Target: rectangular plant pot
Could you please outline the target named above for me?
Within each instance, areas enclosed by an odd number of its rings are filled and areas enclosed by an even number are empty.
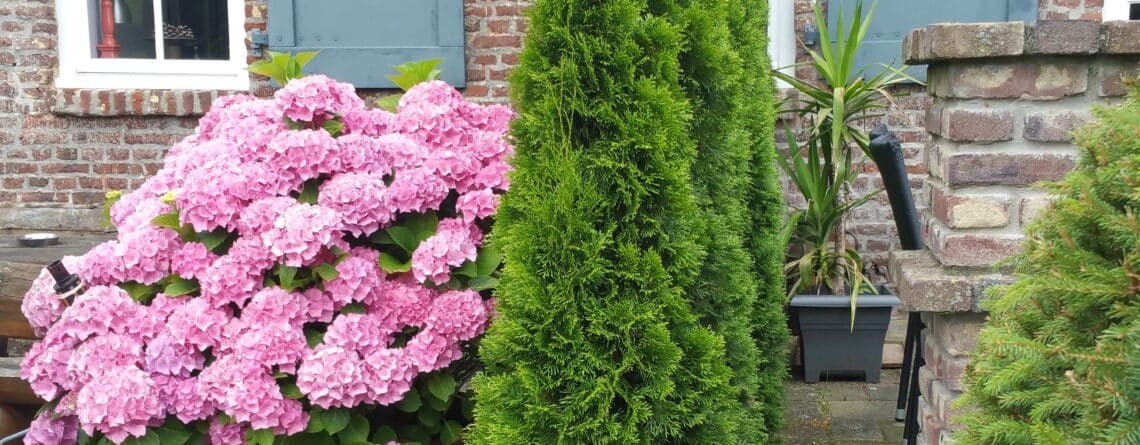
[[[879,295],[860,295],[857,299],[856,315],[853,330],[851,324],[850,295],[798,295],[792,298],[790,305],[798,320],[805,381],[809,383],[819,382],[821,372],[854,371],[863,371],[866,382],[879,383],[883,344],[893,308],[901,303],[896,296],[887,294],[884,288]]]

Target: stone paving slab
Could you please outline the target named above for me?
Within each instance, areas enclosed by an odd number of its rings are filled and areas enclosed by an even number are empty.
[[[783,432],[784,444],[792,445],[898,445],[902,438],[902,423],[894,421],[895,406],[900,374],[898,369],[883,369],[880,383],[870,384],[862,381],[833,379],[815,384],[806,384],[801,376],[788,382],[787,389],[787,426]]]

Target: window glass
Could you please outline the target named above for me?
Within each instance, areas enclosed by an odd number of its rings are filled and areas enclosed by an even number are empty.
[[[225,0],[163,0],[165,59],[174,59],[229,60],[229,45],[227,23],[228,12]]]
[[[119,46],[119,58],[130,59],[198,60],[229,60],[228,12],[226,0],[114,0],[113,21],[115,39]],[[89,0],[91,30],[97,30],[91,41],[93,56],[100,57],[98,47],[103,40],[100,0]],[[160,41],[156,42],[155,17],[162,17]],[[160,47],[162,56],[158,56]]]
[[[119,57],[131,59],[156,59],[154,39],[154,17],[152,0],[115,0],[113,13],[114,35],[115,39],[119,45]],[[90,5],[88,9],[91,13],[90,22],[94,24],[92,30],[97,30],[91,41],[93,55],[99,58],[98,46],[103,40],[102,20],[100,16],[102,3],[98,0],[89,0]]]

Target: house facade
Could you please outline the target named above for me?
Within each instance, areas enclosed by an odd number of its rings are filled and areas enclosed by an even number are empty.
[[[161,167],[164,150],[194,130],[197,119],[219,96],[244,92],[264,97],[273,94],[269,82],[244,68],[264,50],[321,49],[313,69],[358,84],[366,97],[383,94],[388,66],[413,58],[444,57],[447,80],[479,102],[507,102],[507,75],[518,62],[527,21],[522,15],[530,0],[408,0],[406,9],[377,11],[352,6],[365,0],[6,0],[0,3],[0,229],[99,230],[105,192],[136,187]],[[1014,249],[1021,224],[1041,208],[1041,196],[1025,192],[1027,182],[1014,177],[959,187],[946,182],[945,142],[1009,146],[1012,154],[1028,149],[1065,152],[1065,131],[1086,119],[1080,112],[1061,120],[1034,113],[1043,141],[1027,135],[1029,114],[1009,114],[1009,138],[954,133],[962,129],[1005,127],[1004,113],[958,114],[968,121],[954,127],[951,110],[962,100],[989,100],[985,95],[965,99],[914,84],[894,88],[897,96],[883,117],[903,142],[914,195],[926,216],[927,240],[938,245],[933,257],[890,257],[899,246],[886,194],[855,211],[848,226],[878,281],[894,280],[913,297],[908,307],[936,315],[928,316],[935,341],[928,348],[929,365],[923,377],[923,395],[944,394],[923,402],[926,438],[934,443],[951,424],[947,401],[955,395],[967,346],[980,321],[974,299],[951,301],[962,286],[973,296],[989,275],[945,275],[943,266],[984,268]],[[937,22],[1072,22],[1070,40],[1102,39],[1100,21],[1131,18],[1134,0],[974,0],[970,1],[880,0],[864,63],[902,64],[904,38],[908,31]],[[807,60],[797,41],[817,40],[812,0],[770,0],[769,49],[776,67]],[[1028,105],[1087,105],[1117,97],[1117,93],[1078,75],[1061,76],[1059,86],[1075,92]],[[1015,171],[1063,173],[1073,164],[1069,155],[1052,156],[1053,163],[1011,163],[1006,166]],[[869,164],[856,184],[856,195],[882,187],[876,170]],[[885,351],[887,364],[902,362],[902,334],[896,329]],[[995,94],[1004,108],[1024,105],[1020,96],[1006,97]],[[828,20],[852,1],[829,0]],[[922,272],[898,277],[903,262]],[[789,186],[788,204],[804,205]],[[801,127],[804,123],[788,117],[782,126]],[[795,74],[810,80],[815,74],[802,68]],[[986,167],[981,156],[971,169]],[[948,80],[927,79],[938,87]],[[997,55],[999,62],[1013,55]]]
[[[353,1],[328,3],[299,0],[211,0],[199,2],[166,0],[8,0],[0,4],[0,177],[0,229],[99,230],[99,207],[107,190],[133,189],[160,166],[164,150],[193,130],[195,120],[218,96],[241,91],[263,96],[273,93],[266,79],[249,75],[245,67],[265,49],[292,50],[323,49],[313,68],[353,82],[366,88],[381,88],[389,66],[407,58],[444,57],[447,78],[473,100],[500,102],[508,100],[506,76],[517,62],[527,24],[522,12],[531,0],[440,0],[434,2],[406,2],[411,6],[395,11],[368,11]],[[1000,21],[1008,18],[981,9],[952,16],[936,10],[920,18],[908,13],[906,0],[880,0],[875,21],[887,30],[886,37],[871,37],[880,57],[868,56],[864,62],[900,64],[898,44],[907,30],[938,21]],[[898,90],[909,94],[897,98],[884,118],[905,144],[908,168],[918,193],[924,173],[923,148],[928,141],[924,119],[930,100],[919,85],[899,86]],[[807,60],[797,41],[809,42],[816,25],[810,0],[771,0],[770,47],[774,67]],[[885,195],[855,212],[849,226],[877,281],[887,278],[888,252],[898,246]],[[1016,0],[980,2],[1010,4],[1009,9],[1023,9],[1021,20],[1101,20],[1103,10],[1120,17],[1125,0],[1080,0]],[[879,187],[878,174],[869,166],[855,192],[866,192]],[[163,23],[163,42],[155,42],[154,23]],[[340,48],[368,46],[373,50],[354,53]],[[801,79],[815,75],[806,69],[799,69]],[[789,192],[789,203],[796,206],[798,197]]]

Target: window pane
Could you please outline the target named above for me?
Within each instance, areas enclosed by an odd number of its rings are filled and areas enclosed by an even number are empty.
[[[113,16],[114,30],[114,36],[119,46],[119,57],[137,59],[155,59],[153,0],[114,0]],[[89,0],[90,19],[92,24],[89,28],[95,31],[91,39],[94,57],[106,57],[99,54],[98,47],[103,39],[103,35],[101,15],[101,2],[97,0]]]
[[[229,60],[228,15],[226,0],[162,0],[164,22],[164,50],[166,59]]]

